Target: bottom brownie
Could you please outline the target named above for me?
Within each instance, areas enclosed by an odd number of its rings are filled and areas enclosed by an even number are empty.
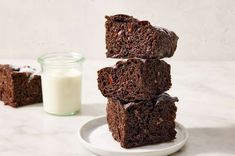
[[[172,97],[165,93],[159,95],[156,99],[146,101],[126,102],[110,98],[108,98],[107,113],[107,120],[109,129],[112,133],[113,138],[119,142],[120,142],[121,146],[125,148],[129,148],[159,143],[170,141],[174,139],[176,135],[175,126],[175,121],[177,108],[174,103],[178,101],[177,97]]]

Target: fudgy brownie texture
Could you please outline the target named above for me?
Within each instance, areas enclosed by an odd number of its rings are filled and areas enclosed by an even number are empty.
[[[6,104],[4,105],[9,105],[13,107],[17,107],[35,103],[43,102],[42,101],[41,79],[42,78],[38,75],[34,75],[35,69],[28,67],[30,66],[25,66],[21,68],[17,67],[14,67],[10,65],[0,65],[0,100],[1,100]]]
[[[115,67],[107,67],[102,69],[98,71],[98,87],[103,95],[106,97],[110,97],[126,101],[147,100],[151,99],[157,96],[157,95],[166,91],[171,87],[170,65],[166,63],[166,62],[162,60],[152,59],[145,59],[147,60],[139,59],[130,59],[126,60],[122,60],[117,62]]]
[[[178,97],[172,97],[165,93],[158,95],[158,97],[151,100],[143,101],[130,102],[126,102],[110,98],[108,98],[108,102],[106,110],[107,110],[107,119],[108,125],[113,137],[116,141],[120,142],[121,146],[125,148],[129,148],[159,143],[163,142],[167,142],[175,139],[176,134],[175,127],[175,121],[177,108],[174,103],[178,101]]]
[[[106,50],[107,48],[106,56],[113,58],[132,58],[134,57],[146,59],[160,59],[165,57],[169,57],[173,56],[177,46],[178,37],[175,33],[164,28],[152,26],[148,21],[140,21],[136,19],[131,16],[120,14],[112,16],[106,16],[107,20],[105,24],[106,30]]]

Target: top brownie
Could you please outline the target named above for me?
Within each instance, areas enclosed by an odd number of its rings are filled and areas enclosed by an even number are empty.
[[[166,57],[172,57],[176,49],[177,45],[178,36],[173,32],[163,28],[157,27],[152,26],[149,21],[140,21],[136,19],[131,16],[119,14],[112,16],[107,16],[105,17],[107,20],[105,24],[106,30],[106,50],[107,48],[106,56],[110,58],[132,58],[137,57],[135,58],[152,59],[160,59]]]

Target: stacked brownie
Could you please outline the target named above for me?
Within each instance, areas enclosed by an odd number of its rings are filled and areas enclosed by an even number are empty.
[[[17,107],[31,104],[36,103],[42,102],[41,78],[39,75],[35,75],[35,69],[28,66],[18,67],[6,64],[4,65],[0,65],[0,100],[1,100],[6,104],[4,105],[9,105],[13,107]]]
[[[177,46],[178,37],[175,33],[166,29],[152,26],[148,21],[139,21],[131,16],[118,14],[120,15],[106,16],[107,20],[105,24],[106,30],[106,47],[107,51],[106,56],[109,58],[119,58],[123,60],[118,61],[114,67],[107,67],[98,71],[98,86],[103,96],[108,97],[107,112],[107,119],[108,125],[114,139],[121,143],[121,147],[128,148],[170,141],[174,139],[176,135],[175,126],[176,111],[178,111],[174,103],[178,101],[177,97],[172,97],[165,92],[171,88],[171,82],[170,65],[164,61],[159,59],[173,56]]]

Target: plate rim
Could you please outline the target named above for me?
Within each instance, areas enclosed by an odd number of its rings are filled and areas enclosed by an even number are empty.
[[[81,133],[84,127],[91,122],[92,122],[99,119],[101,120],[102,118],[106,119],[106,115],[99,115],[101,116],[94,117],[83,124],[78,130],[78,137],[81,143],[91,152],[97,154],[97,153],[91,150],[91,148],[97,150],[95,151],[106,152],[116,153],[125,154],[148,154],[156,152],[163,152],[167,150],[169,149],[167,148],[174,149],[176,147],[180,147],[179,149],[175,151],[175,152],[181,149],[186,143],[189,137],[189,134],[186,128],[180,123],[176,121],[175,120],[176,126],[177,124],[179,128],[182,129],[185,135],[185,138],[180,142],[169,147],[163,148],[156,151],[131,151],[119,152],[115,150],[108,150],[101,148],[99,148],[94,145],[93,145],[85,140],[82,136]]]

